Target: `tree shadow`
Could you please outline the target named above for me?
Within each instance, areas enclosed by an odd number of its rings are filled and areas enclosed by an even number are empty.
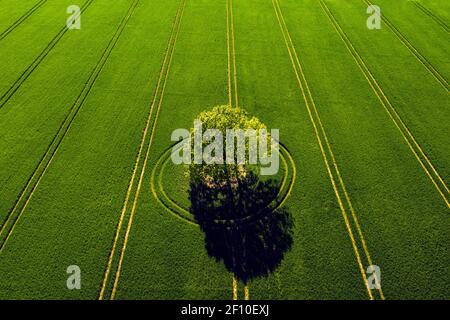
[[[279,188],[275,180],[261,180],[254,174],[250,173],[238,182],[219,187],[214,187],[202,181],[190,181],[190,192],[191,212],[200,226],[205,236],[205,247],[209,256],[223,262],[226,268],[234,274],[236,278],[244,283],[258,277],[266,277],[277,269],[283,259],[286,252],[291,248],[293,241],[292,233],[294,224],[290,213],[285,208],[274,210],[270,205],[277,196]]]

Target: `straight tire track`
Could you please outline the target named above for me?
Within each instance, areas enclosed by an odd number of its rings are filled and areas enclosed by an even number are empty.
[[[231,93],[234,88],[235,105],[235,109],[239,109],[239,100],[238,96],[237,75],[236,55],[235,44],[235,39],[234,24],[233,5],[232,0],[227,0],[227,37],[228,41],[227,46],[228,50],[228,83],[229,87],[228,89],[230,101],[229,102],[230,106],[232,106]],[[232,290],[233,296],[232,295],[233,300],[238,300],[238,281],[233,274]],[[249,300],[250,298],[249,284],[244,284],[244,300]],[[231,74],[233,72],[233,89],[231,88]],[[232,61],[232,72],[231,72],[230,61]],[[230,53],[230,45],[232,49]],[[231,34],[231,42],[230,39],[230,32]]]
[[[132,191],[135,188],[134,183],[139,170],[139,179],[137,184],[127,225],[123,239],[123,243],[120,252],[116,270],[114,274],[112,291],[109,299],[114,300],[116,294],[122,266],[132,225],[142,184],[145,171],[147,165],[156,127],[157,122],[163,99],[177,40],[181,27],[181,23],[186,3],[186,0],[180,0],[180,5],[178,9],[172,29],[159,77],[156,89],[153,97],[149,114],[142,138],[127,192],[122,209],[121,214],[114,238],[113,245],[108,260],[100,290],[98,299],[101,300],[105,299],[110,274],[114,263],[117,247],[121,238],[122,227],[125,220]],[[148,144],[142,166],[140,166],[141,158],[143,152],[148,138],[149,138]],[[157,107],[154,117],[152,118],[154,107]]]
[[[426,174],[430,179],[438,192],[446,204],[449,209],[450,205],[448,198],[450,194],[450,191],[447,185],[431,161],[421,147],[390,101],[358,52],[336,19],[323,0],[319,0],[323,10],[333,26],[365,77],[372,90],[380,101],[383,107],[400,132],[403,138]]]
[[[227,43],[228,79],[228,86],[229,104],[231,108],[233,105],[233,99],[232,97],[234,92],[234,98],[235,108],[238,109],[239,107],[238,99],[237,82],[237,71],[236,60],[235,45],[234,24],[233,7],[232,0],[227,0],[226,3],[227,17],[226,15],[227,29]],[[238,281],[233,273],[232,278],[232,300],[238,300]],[[248,300],[249,296],[248,285],[244,285],[244,299]]]
[[[232,82],[231,70],[234,69],[235,61],[232,62],[231,45],[232,41],[230,37],[231,32],[230,31],[230,0],[226,0],[226,12],[227,10],[226,16],[227,38],[227,59],[228,67],[227,71],[228,81],[228,97],[229,101],[228,102],[231,107],[233,105]],[[232,276],[232,300],[238,300],[238,282],[234,274]],[[236,99],[237,101],[237,96]]]
[[[17,20],[10,26],[0,34],[0,41],[2,40],[8,35],[23,22],[30,16],[48,0],[40,0],[30,9],[25,13]]]
[[[22,216],[39,183],[50,165],[64,138],[69,130],[76,116],[80,110],[108,59],[111,53],[118,41],[125,27],[138,4],[139,0],[134,0],[125,16],[122,20],[116,31],[95,67],[81,92],[49,146],[46,152],[24,188],[17,201],[0,230],[0,253],[2,252],[8,239],[14,230],[17,223]]]
[[[383,20],[388,27],[397,37],[401,41],[403,45],[409,49],[409,50],[420,63],[425,67],[444,88],[450,94],[450,87],[447,80],[420,52],[402,33],[384,14],[383,16]],[[368,0],[361,0],[368,5],[372,5],[372,3]]]
[[[22,73],[19,77],[10,87],[0,98],[0,109],[8,102],[15,93],[28,78],[57,44],[61,39],[65,35],[69,29],[65,25],[52,39],[47,45],[44,49],[33,61]],[[80,15],[91,5],[94,0],[86,0],[83,5],[80,9]]]
[[[226,0],[227,18],[227,43],[228,65],[228,85],[229,105],[233,107],[233,100],[232,96],[234,95],[234,104],[237,109],[239,106],[238,100],[237,79],[237,75],[236,58],[235,47],[234,24],[233,7],[232,0]]]
[[[235,276],[233,274],[232,279],[232,300],[238,300],[238,282]]]
[[[375,298],[369,287],[358,246],[350,221],[348,211],[349,211],[356,229],[368,264],[373,265],[358,219],[352,204],[336,161],[326,133],[310,90],[297,53],[282,13],[278,0],[272,0],[272,2],[284,40],[297,80],[298,85],[301,91],[317,140],[335,195],[339,205],[358,265],[360,273],[368,295],[371,300]],[[381,299],[385,299],[381,288],[378,291]],[[339,188],[344,195],[342,197]],[[330,159],[326,156],[328,152]],[[345,201],[348,208],[345,207]]]
[[[226,12],[227,10],[226,19],[226,25],[227,29],[226,33],[227,41],[227,77],[228,83],[227,81],[228,97],[228,103],[231,107],[232,105],[232,90],[231,69],[231,62],[230,35],[230,31],[229,4],[229,0],[227,0],[226,3]]]
[[[232,0],[229,0],[229,4],[231,25],[232,52],[233,68],[234,86],[235,100],[235,108],[239,108],[238,98],[237,81],[237,71],[236,62],[235,43],[234,26],[233,5]]]
[[[431,18],[438,24],[448,33],[450,33],[450,30],[446,23],[429,9],[427,8],[421,3],[417,1],[412,2],[425,14],[429,16]]]

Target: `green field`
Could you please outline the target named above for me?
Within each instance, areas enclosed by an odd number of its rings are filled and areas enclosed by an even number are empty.
[[[232,299],[257,299],[450,299],[450,85],[450,2],[443,0],[376,0],[382,14],[381,30],[369,30],[367,26],[369,0],[115,0],[0,0],[0,299]],[[233,275],[206,253],[203,234],[197,224],[178,210],[188,206],[188,181],[180,167],[164,164],[166,151],[172,146],[171,132],[178,128],[190,128],[198,113],[224,103],[244,109],[272,128],[278,128],[285,151],[286,198],[282,205],[294,216],[293,244],[274,274],[233,287]],[[74,3],[81,8],[81,30],[66,28],[67,8]],[[81,267],[81,290],[68,290],[66,267],[73,265]],[[372,264],[381,269],[381,289],[369,289],[366,270]]]

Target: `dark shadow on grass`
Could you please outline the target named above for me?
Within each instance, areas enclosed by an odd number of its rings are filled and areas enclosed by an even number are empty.
[[[240,179],[238,183],[230,184],[221,187],[209,185],[201,181],[191,181],[190,190],[191,211],[205,235],[205,247],[209,256],[223,262],[228,270],[234,274],[237,279],[245,283],[257,277],[266,277],[276,270],[293,243],[292,232],[294,224],[290,213],[285,209],[273,210],[269,205],[276,197],[279,189],[276,181],[272,180],[261,181],[255,174],[248,174],[246,178]]]

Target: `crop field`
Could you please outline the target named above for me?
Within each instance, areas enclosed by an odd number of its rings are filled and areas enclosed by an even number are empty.
[[[159,0],[0,0],[0,299],[237,299],[242,300],[283,299],[450,299],[450,28],[450,1],[440,0]],[[244,284],[205,250],[205,236],[189,209],[189,181],[183,167],[170,162],[173,130],[192,127],[197,115],[220,104],[246,110],[269,127],[279,129],[281,146],[280,180],[277,205],[292,215],[292,243],[273,272]],[[70,28],[66,23],[73,5],[79,7],[79,28]],[[369,28],[373,5],[381,10],[379,28]],[[69,288],[72,267],[79,269],[81,288]]]

